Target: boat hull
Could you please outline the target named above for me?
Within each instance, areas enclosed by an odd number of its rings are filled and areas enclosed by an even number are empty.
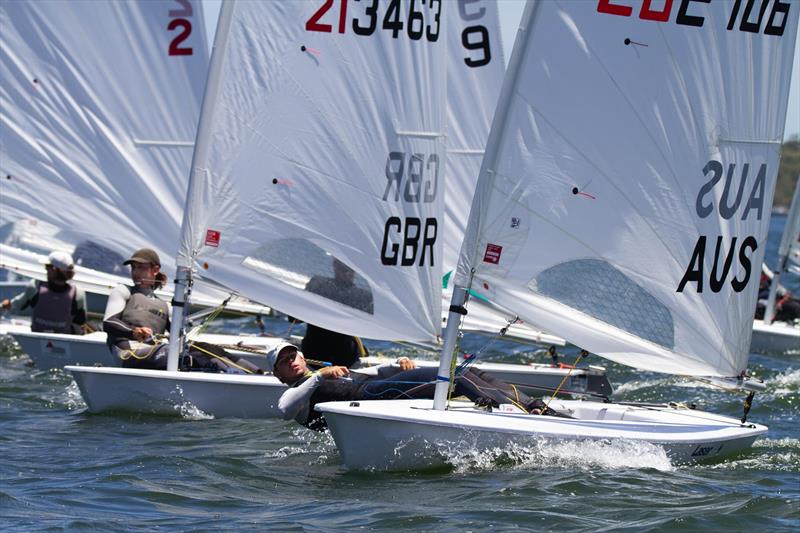
[[[287,387],[272,376],[258,375],[237,375],[196,372],[174,372],[153,370],[68,366],[64,369],[71,373],[77,384],[90,412],[127,412],[169,416],[208,415],[217,418],[251,418],[256,419],[277,418],[281,416],[278,406],[278,400]]]
[[[349,469],[412,470],[441,466],[448,463],[448,452],[452,450],[468,450],[480,453],[535,445],[542,440],[553,441],[574,441],[579,440],[608,441],[619,439],[644,442],[662,447],[673,464],[684,464],[714,460],[740,452],[750,447],[755,439],[767,431],[765,426],[749,424],[743,426],[735,419],[687,409],[678,409],[665,406],[647,407],[566,400],[557,400],[550,404],[562,413],[571,413],[574,418],[479,411],[471,408],[471,404],[459,404],[447,411],[434,411],[430,401],[418,400],[395,401],[333,402],[319,404],[316,408],[323,413],[341,454],[344,465]]]
[[[98,364],[108,367],[119,367],[121,362],[110,351],[106,344],[106,332],[96,332],[85,335],[71,335],[55,333],[36,333],[28,329],[11,331],[12,335],[25,353],[32,359],[37,368],[44,370],[60,369],[67,365],[93,366]],[[214,334],[200,334],[196,340],[223,345],[234,345],[239,342],[259,349],[263,353],[254,353],[246,351],[228,350],[233,354],[243,357],[258,366],[263,367],[265,363],[265,351],[271,349],[283,340],[275,337],[238,336]]]
[[[761,320],[754,320],[753,332],[750,351],[756,353],[782,353],[791,352],[800,353],[800,327],[794,326],[784,322],[774,322],[768,325]]]

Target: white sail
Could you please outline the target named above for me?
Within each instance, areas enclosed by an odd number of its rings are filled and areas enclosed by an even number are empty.
[[[156,0],[145,2],[87,1],[42,1],[1,2],[0,7],[2,42],[0,49],[0,117],[4,126],[0,148],[0,221],[35,219],[56,225],[75,244],[86,240],[98,243],[122,255],[144,246],[156,248],[168,270],[175,254],[208,59],[201,2],[193,0]]]
[[[786,224],[778,252],[779,260],[779,267],[785,268],[796,275],[800,275],[800,179],[796,182],[793,198],[788,215],[786,220]]]
[[[195,265],[199,275],[322,327],[371,338],[429,341],[439,334],[441,298],[441,219],[444,165],[445,38],[446,2],[408,3],[314,2],[228,2],[222,8],[197,140],[179,259],[182,266]],[[334,259],[356,272],[353,285],[341,292],[333,281]]]
[[[486,0],[470,1],[460,0],[453,6],[456,13],[448,13],[453,22],[448,29],[447,104],[447,161],[445,177],[444,259],[443,263],[445,274],[455,269],[490,128],[505,71],[505,66],[499,24],[498,2]]]
[[[474,268],[473,287],[525,319],[601,356],[638,368],[684,375],[736,376],[745,370],[758,282],[758,268],[763,258],[788,98],[790,76],[799,11],[797,3],[762,3],[770,9],[756,11],[753,2],[660,3],[588,2],[550,0],[531,3],[513,53],[479,180],[458,271],[458,285],[467,286]]]

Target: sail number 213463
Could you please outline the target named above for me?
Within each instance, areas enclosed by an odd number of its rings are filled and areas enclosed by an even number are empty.
[[[378,0],[323,0],[323,4],[317,9],[307,21],[305,27],[307,31],[332,33],[335,24],[337,33],[346,33],[349,24],[354,33],[361,36],[371,36],[376,30],[389,31],[394,39],[406,34],[411,40],[420,40],[424,38],[434,43],[439,38],[442,0],[392,0],[383,3]],[[355,15],[348,19],[348,14]]]

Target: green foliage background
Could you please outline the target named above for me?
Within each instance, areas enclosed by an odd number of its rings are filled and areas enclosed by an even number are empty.
[[[783,143],[777,183],[774,197],[773,206],[788,207],[791,201],[798,178],[800,175],[800,137],[794,137]]]

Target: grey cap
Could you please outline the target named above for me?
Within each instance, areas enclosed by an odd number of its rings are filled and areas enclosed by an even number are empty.
[[[274,371],[275,366],[279,357],[283,351],[287,348],[293,348],[295,351],[300,352],[300,349],[296,345],[286,342],[281,342],[272,350],[268,353],[266,358],[267,362],[266,366],[269,371]]]

